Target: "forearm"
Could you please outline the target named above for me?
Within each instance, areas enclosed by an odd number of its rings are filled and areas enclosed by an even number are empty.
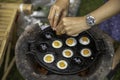
[[[120,0],[109,0],[109,1],[99,8],[89,14],[93,16],[94,16],[96,20],[96,24],[98,24],[107,19],[116,14],[120,12]]]

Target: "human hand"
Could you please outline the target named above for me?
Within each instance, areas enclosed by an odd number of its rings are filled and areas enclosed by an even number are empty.
[[[64,17],[56,28],[56,33],[60,35],[61,34],[66,34],[71,36],[77,34],[78,34],[90,28],[91,27],[87,25],[85,17]]]
[[[51,7],[50,12],[48,17],[50,24],[53,29],[54,30],[58,24],[61,19],[67,15],[68,11],[69,4],[69,0],[56,0],[55,4]]]

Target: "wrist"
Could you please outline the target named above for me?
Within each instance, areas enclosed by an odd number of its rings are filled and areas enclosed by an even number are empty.
[[[90,29],[92,27],[90,26],[86,23],[86,16],[81,17],[83,18],[83,23],[86,28],[86,29]]]
[[[61,7],[67,5],[69,5],[70,1],[71,0],[56,0],[55,4],[56,3],[61,4],[59,3],[66,4],[61,6]]]
[[[63,2],[70,2],[70,0],[63,0]]]

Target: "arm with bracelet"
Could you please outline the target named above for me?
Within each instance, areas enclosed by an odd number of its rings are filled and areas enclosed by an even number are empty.
[[[72,35],[80,33],[86,30],[91,28],[93,26],[100,23],[116,14],[120,12],[120,8],[119,6],[120,0],[110,0],[107,2],[102,6],[94,11],[93,11],[87,15],[79,17],[66,17],[69,4],[69,0],[57,0],[55,4],[52,7],[50,11],[50,13],[48,17],[51,25],[54,30],[57,30],[55,31],[59,34],[63,34]]]
[[[73,35],[78,34],[91,28],[95,25],[105,22],[107,19],[108,23],[112,25],[113,26],[107,26],[109,27],[104,26],[107,24],[103,24],[103,29],[106,28],[104,29],[108,28],[108,32],[110,32],[114,33],[111,31],[118,32],[113,35],[110,36],[117,36],[118,40],[120,40],[120,21],[119,23],[120,19],[120,14],[119,16],[120,10],[120,0],[109,0],[103,5],[97,9],[93,11],[92,12],[85,15],[86,16],[76,17],[66,17],[67,15],[69,5],[69,1],[71,0],[56,0],[55,4],[52,6],[48,17],[50,24],[52,27],[52,29],[56,31],[56,33],[60,35],[61,34]],[[119,63],[120,59],[118,56],[120,56],[120,46],[118,50],[116,50],[116,54],[113,60],[113,68]],[[114,21],[114,23],[109,23],[109,21],[111,21],[113,20],[109,20],[108,19],[117,14],[119,15],[117,16],[118,20]],[[115,23],[115,27],[114,25]],[[113,29],[114,28],[116,29]]]

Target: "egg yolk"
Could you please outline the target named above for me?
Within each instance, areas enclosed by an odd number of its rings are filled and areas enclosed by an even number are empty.
[[[67,41],[67,45],[68,44],[72,45],[74,42],[74,40],[72,39],[68,39]]]
[[[82,41],[84,41],[88,42],[88,38],[86,37],[82,37]]]
[[[84,55],[88,55],[89,54],[89,50],[84,50],[83,53]]]
[[[67,56],[70,56],[71,54],[71,52],[69,51],[65,51],[65,55]]]
[[[65,67],[65,63],[64,62],[60,62],[59,65],[61,67]]]
[[[52,61],[52,57],[50,56],[48,56],[44,59],[47,61]]]
[[[59,42],[55,41],[54,44],[55,46],[59,46],[61,44]]]

